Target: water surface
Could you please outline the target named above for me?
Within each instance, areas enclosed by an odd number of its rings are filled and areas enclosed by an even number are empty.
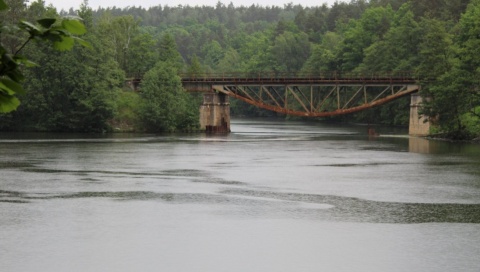
[[[0,134],[0,271],[303,271],[480,271],[480,146],[431,141],[406,136],[404,131],[378,127],[380,137],[368,137],[366,126],[344,126],[288,121],[256,120],[233,120],[230,135],[130,135]]]

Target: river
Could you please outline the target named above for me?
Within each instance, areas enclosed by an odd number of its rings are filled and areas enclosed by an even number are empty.
[[[0,134],[0,271],[105,271],[228,272],[409,271],[471,271],[480,272],[480,145],[441,142],[407,137],[405,131],[378,127],[379,137],[368,137],[366,126],[348,126],[292,121],[238,119],[231,122],[232,133],[227,135],[138,135]]]

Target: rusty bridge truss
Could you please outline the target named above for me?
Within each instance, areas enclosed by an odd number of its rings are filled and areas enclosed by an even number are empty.
[[[309,75],[261,74],[257,75],[247,74],[204,74],[182,75],[182,82],[185,89],[190,92],[217,92],[243,101],[261,108],[281,113],[298,116],[317,117],[322,117],[346,114],[360,111],[378,106],[419,91],[419,86],[415,77],[409,72],[376,73],[368,74],[340,74],[333,72],[315,76]]]

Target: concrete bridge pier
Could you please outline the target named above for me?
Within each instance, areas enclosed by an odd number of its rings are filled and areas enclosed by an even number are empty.
[[[210,92],[212,93],[204,93],[203,103],[200,107],[200,123],[201,129],[209,133],[230,133],[230,108],[229,97],[222,93]]]
[[[430,127],[430,122],[428,117],[420,114],[419,111],[421,110],[423,102],[423,98],[417,93],[413,93],[411,96],[410,112],[409,129],[409,135],[414,136],[425,136],[429,135]]]

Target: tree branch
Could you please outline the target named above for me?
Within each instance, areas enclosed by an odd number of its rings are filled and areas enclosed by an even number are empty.
[[[23,50],[24,47],[32,40],[32,36],[30,36],[22,45],[14,54],[15,57],[21,50]]]

